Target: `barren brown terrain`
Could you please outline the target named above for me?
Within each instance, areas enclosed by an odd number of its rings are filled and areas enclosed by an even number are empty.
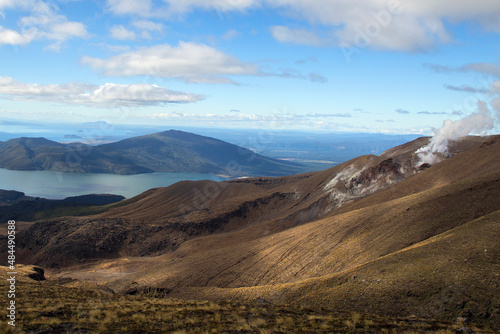
[[[181,182],[167,188],[152,189],[134,198],[110,206],[105,213],[83,217],[65,217],[39,222],[19,233],[19,255],[24,263],[44,267],[49,280],[68,278],[90,282],[122,294],[145,295],[153,292],[163,298],[210,300],[214,302],[250,303],[263,299],[269,304],[364,313],[384,317],[414,317],[452,322],[459,317],[491,331],[500,329],[500,183],[500,137],[467,137],[450,145],[450,154],[437,164],[419,166],[415,151],[429,141],[423,138],[387,151],[379,156],[363,156],[322,172],[274,178],[250,178],[217,183],[211,181]]]

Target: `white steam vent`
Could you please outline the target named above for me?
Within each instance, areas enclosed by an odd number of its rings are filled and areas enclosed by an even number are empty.
[[[440,153],[447,153],[448,147],[448,142],[470,134],[484,134],[485,132],[494,128],[494,121],[492,113],[484,101],[478,100],[477,105],[477,112],[476,112],[456,121],[449,120],[445,120],[442,127],[436,131],[428,145],[417,150],[416,152],[419,159],[419,165],[427,163],[432,165],[440,161]]]

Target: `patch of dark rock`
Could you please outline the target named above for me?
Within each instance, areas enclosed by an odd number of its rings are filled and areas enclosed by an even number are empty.
[[[39,281],[46,280],[45,276],[44,275],[44,271],[42,268],[38,267],[33,267],[34,273],[29,274],[28,277],[34,280]]]

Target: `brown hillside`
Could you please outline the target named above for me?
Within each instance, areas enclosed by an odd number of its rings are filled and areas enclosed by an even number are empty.
[[[265,224],[251,226],[246,229],[220,235],[194,239],[185,243],[174,253],[151,259],[151,269],[127,277],[131,281],[135,281],[145,285],[157,285],[170,289],[186,286],[238,287],[296,282],[304,279],[347,270],[418,243],[462,225],[500,209],[500,172],[402,198],[333,216],[272,235],[245,241],[251,235],[257,236],[260,231],[265,231]],[[471,198],[479,199],[471,202]]]
[[[305,280],[296,283],[269,285],[254,287],[229,289],[211,288],[192,288],[178,291],[178,295],[214,299],[254,300],[259,297],[264,298],[274,303],[284,303],[309,307],[322,307],[340,309],[347,311],[362,311],[393,316],[415,315],[441,319],[449,321],[458,317],[466,318],[474,322],[488,325],[498,331],[500,327],[500,249],[498,241],[500,237],[500,210],[488,215],[404,249],[343,272]]]
[[[342,211],[350,211],[365,205],[373,205],[377,203],[382,203],[388,200],[402,197],[437,187],[448,185],[455,182],[469,178],[494,172],[500,170],[500,136],[491,136],[493,137],[483,138],[482,142],[476,137],[472,137],[472,139],[466,142],[464,146],[472,146],[473,149],[463,151],[461,146],[454,159],[449,159],[435,165],[432,168],[429,172],[421,173],[410,177],[405,184],[400,184],[383,191],[349,207],[344,207]],[[455,143],[454,147],[460,146]]]
[[[48,275],[94,280],[122,292],[161,289],[179,297],[255,299],[260,296],[273,302],[302,303],[307,305],[392,315],[414,315],[449,320],[461,315],[499,329],[499,244],[500,178],[500,136],[484,139],[468,138],[451,145],[450,158],[422,171],[416,164],[417,158],[413,152],[427,142],[424,138],[386,152],[380,156],[363,156],[325,171],[289,177],[245,179],[220,183],[208,181],[179,183],[166,189],[154,189],[98,216],[35,224],[19,239],[26,240],[22,247],[25,261],[63,268]],[[87,264],[81,267],[67,267],[82,262]],[[89,260],[102,260],[93,265]]]
[[[384,196],[383,192],[365,198],[322,220],[247,242],[240,242],[258,226],[229,234],[196,239],[185,243],[175,253],[152,259],[150,268],[133,273],[126,278],[110,283],[115,288],[129,288],[133,283],[139,286],[158,286],[172,290],[173,296],[198,296],[202,298],[242,298],[251,300],[260,296],[273,301],[379,313],[390,315],[413,315],[451,319],[462,316],[497,327],[500,323],[499,315],[500,287],[500,246],[497,241],[500,237],[500,170],[498,162],[500,144],[489,142],[473,151],[465,152],[408,179],[393,187],[394,193],[418,189],[422,180],[435,180],[435,186],[430,189],[382,203],[371,198]],[[450,177],[442,178],[459,165],[463,170]]]

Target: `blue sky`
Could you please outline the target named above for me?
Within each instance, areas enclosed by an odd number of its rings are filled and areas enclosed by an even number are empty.
[[[168,127],[183,126],[249,128],[272,128],[306,130],[430,134],[446,120],[458,121],[478,112],[477,100],[485,101],[494,125],[483,128],[486,133],[499,132],[500,99],[500,2],[488,0],[467,1],[461,0],[388,0],[114,0],[86,1],[0,0],[0,118],[53,123],[105,121],[112,124],[150,124]]]

